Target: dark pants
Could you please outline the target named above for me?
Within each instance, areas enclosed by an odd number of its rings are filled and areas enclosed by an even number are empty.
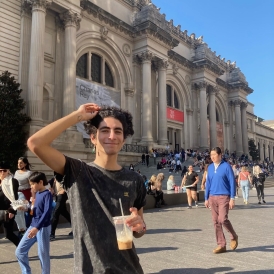
[[[225,228],[230,235],[230,239],[235,239],[237,236],[230,221],[228,219],[229,205],[230,197],[225,195],[221,195],[219,196],[210,196],[209,199],[209,204],[211,207],[212,218],[214,225],[217,244],[218,245],[222,247],[226,247],[226,241],[225,236],[223,231],[223,227]]]
[[[158,191],[156,190],[154,195],[155,201],[155,207],[161,207],[162,204],[165,204],[163,197],[163,193],[162,191]]]
[[[4,212],[6,211],[0,211],[0,226],[3,222],[5,230],[5,237],[9,240],[17,247],[20,241],[19,239],[13,231],[14,223],[14,216],[13,218],[8,220],[9,221],[4,221],[4,219],[3,217],[5,213]]]
[[[260,203],[261,199],[264,200],[264,184],[258,185],[258,183],[255,184],[256,188],[258,200]]]
[[[52,220],[52,222],[51,235],[55,235],[55,231],[57,227],[60,215],[64,216],[70,224],[71,222],[70,214],[67,210],[66,205],[67,198],[68,200],[67,193],[65,193],[57,196],[56,201],[56,205],[54,209]]]

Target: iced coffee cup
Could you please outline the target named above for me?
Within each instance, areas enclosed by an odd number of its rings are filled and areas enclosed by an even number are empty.
[[[129,227],[125,224],[125,220],[131,218],[130,214],[126,216],[121,216],[113,217],[113,219],[116,231],[117,241],[119,250],[123,250],[130,249],[132,248],[133,234],[133,233],[130,227]]]

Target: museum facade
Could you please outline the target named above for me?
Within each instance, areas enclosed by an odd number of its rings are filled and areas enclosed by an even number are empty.
[[[254,91],[250,88],[242,71],[237,67],[236,63],[216,55],[201,37],[196,37],[194,33],[188,34],[187,30],[182,31],[180,25],[174,26],[172,20],[167,21],[164,14],[149,0],[69,0],[12,0],[0,2],[0,72],[7,70],[13,74],[23,90],[22,96],[27,102],[26,111],[31,118],[30,135],[45,125],[72,112],[83,102],[92,102],[119,106],[132,112],[135,133],[133,137],[127,140],[128,144],[147,146],[151,148],[164,147],[168,144],[172,149],[191,148],[202,150],[217,146],[230,151],[236,151],[238,155],[248,154],[248,139],[253,139],[259,149],[261,159],[268,157],[273,161],[274,155],[274,129],[262,124],[254,113],[254,105],[248,101],[248,95]],[[87,159],[83,138],[87,138],[81,131],[81,126],[69,129],[56,140],[53,145],[68,154],[83,159]]]

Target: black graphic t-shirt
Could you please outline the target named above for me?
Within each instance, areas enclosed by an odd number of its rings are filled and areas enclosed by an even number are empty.
[[[186,174],[186,180],[185,185],[188,186],[193,184],[196,180],[196,178],[198,175],[194,170],[191,174],[187,173]]]
[[[145,204],[146,190],[144,184],[143,179],[139,174],[124,168],[118,171],[112,171],[106,170],[98,166],[93,163],[87,164],[79,160],[66,157],[65,174],[63,178],[63,184],[68,194],[71,210],[71,214],[74,237],[74,272],[78,274],[88,274],[92,273],[101,274],[139,274],[143,273],[134,245],[132,249],[120,251],[118,248],[115,229],[112,219],[115,216],[121,216],[121,211],[119,201],[120,197],[125,215],[130,215],[129,207],[136,207],[139,211]],[[61,181],[59,177],[57,175],[57,180]]]

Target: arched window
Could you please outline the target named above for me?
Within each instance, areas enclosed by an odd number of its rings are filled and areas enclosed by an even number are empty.
[[[101,57],[95,54],[92,54],[91,63],[91,77],[92,81],[99,83],[103,83],[101,81]]]
[[[166,88],[167,102],[167,106],[173,107],[172,106],[171,97],[171,93],[172,89],[170,85],[167,85]]]
[[[114,83],[112,73],[111,75],[111,71],[107,63],[105,61],[105,82],[107,86],[109,86],[114,87]]]
[[[90,52],[83,54],[79,59],[76,66],[76,75],[82,78],[87,79],[94,82],[102,84],[105,83],[107,86],[114,87],[114,79],[111,70],[109,66],[102,57],[98,55],[91,52]],[[103,70],[104,72],[102,76],[102,74]],[[89,76],[89,72],[90,70],[90,74]],[[91,58],[88,57],[91,56]],[[101,69],[104,68],[104,70]]]
[[[166,90],[167,102],[167,106],[179,109],[180,108],[178,96],[176,90],[170,85],[166,85]]]
[[[179,101],[176,93],[174,90],[174,108],[180,109],[179,108]]]
[[[87,78],[87,59],[88,55],[87,54],[83,54],[85,55],[82,55],[79,59],[77,63],[76,70],[76,75],[81,77],[82,78]]]

